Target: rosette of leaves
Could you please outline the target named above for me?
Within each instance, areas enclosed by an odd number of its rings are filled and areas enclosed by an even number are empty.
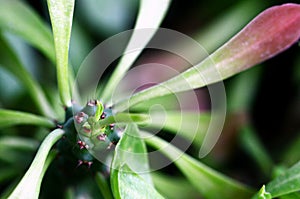
[[[175,180],[162,174],[141,173],[140,171],[150,171],[146,145],[158,150],[168,143],[157,135],[145,139],[149,133],[141,131],[139,126],[145,124],[154,125],[146,111],[140,110],[133,113],[127,110],[146,101],[159,100],[164,101],[163,97],[173,93],[186,91],[187,87],[181,87],[183,77],[191,86],[187,89],[196,89],[221,80],[219,78],[209,77],[210,81],[203,81],[199,73],[210,75],[210,68],[215,66],[223,80],[264,61],[287,49],[300,39],[300,6],[296,4],[286,4],[270,8],[264,11],[255,18],[243,29],[231,39],[201,62],[176,76],[160,84],[136,93],[130,99],[130,104],[125,98],[111,104],[110,98],[113,92],[129,68],[139,56],[142,50],[129,57],[123,56],[106,82],[102,82],[103,87],[96,99],[88,99],[85,105],[76,104],[72,99],[73,94],[71,89],[74,85],[74,75],[69,63],[69,46],[75,0],[47,0],[52,28],[52,32],[31,7],[18,0],[0,0],[1,54],[0,64],[18,79],[27,91],[37,109],[35,112],[0,109],[0,126],[7,131],[17,125],[36,126],[40,134],[25,138],[17,135],[9,135],[1,136],[1,153],[0,182],[10,186],[1,187],[3,198],[36,198],[59,197],[130,198],[166,198],[171,197],[170,189],[187,196],[194,193],[205,198],[251,198],[298,197],[300,188],[299,163],[288,169],[257,192],[252,188],[220,173],[172,145],[161,152],[172,161],[184,177]],[[7,36],[6,32],[13,33],[41,52],[56,68],[58,92],[45,91],[31,73],[27,71]],[[159,1],[141,0],[135,30],[142,28],[158,28],[167,12],[171,1],[167,0]],[[169,112],[170,123],[165,125],[167,129],[176,131],[176,112]],[[155,33],[154,30],[144,36],[141,48],[145,47]],[[28,163],[22,161],[23,157],[31,156],[38,150],[28,168]],[[60,101],[54,101],[46,95],[59,96]],[[128,152],[140,154],[137,158],[128,157]],[[98,153],[103,154],[103,161],[97,161]],[[193,118],[195,113],[184,113],[184,116]],[[18,177],[24,169],[28,169],[20,180]],[[191,139],[185,132],[180,135],[186,139]],[[186,182],[191,183],[183,191],[180,187],[184,187]],[[135,39],[134,31],[129,43]],[[164,87],[177,88],[169,90],[163,89]],[[32,131],[30,127],[24,131]],[[210,65],[212,59],[215,65]]]

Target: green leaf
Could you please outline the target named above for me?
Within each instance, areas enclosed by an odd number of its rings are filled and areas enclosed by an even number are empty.
[[[152,173],[152,178],[156,188],[161,194],[167,198],[175,199],[192,198],[199,198],[199,194],[197,190],[185,179],[182,177],[175,177],[163,174],[164,173]]]
[[[57,76],[58,86],[62,103],[67,107],[71,106],[71,98],[70,94],[71,94],[69,83],[69,69],[68,64],[69,46],[71,31],[75,0],[48,0],[48,5],[52,26],[54,38],[55,49],[57,65]]]
[[[110,187],[109,186],[108,180],[100,173],[98,173],[100,172],[96,173],[95,179],[98,186],[101,192],[104,197],[104,199],[113,199],[113,198]]]
[[[239,1],[234,4],[228,9],[224,13],[220,13],[220,16],[218,16],[206,26],[200,29],[199,33],[197,33],[192,37],[200,44],[210,53],[211,52],[224,43],[233,35],[237,32],[248,22],[265,7],[266,2],[260,2],[248,0],[249,1]],[[222,34],[220,34],[220,30],[222,30]]]
[[[186,177],[191,183],[205,198],[210,199],[230,199],[238,197],[240,199],[248,199],[254,192],[246,186],[230,178],[225,176],[209,167],[205,165],[176,148],[165,141],[155,136],[151,136],[146,133],[145,132],[145,136],[150,137],[145,140],[148,144],[156,149],[164,149],[159,151],[166,156],[171,160],[175,162],[174,163],[178,168]]]
[[[129,167],[126,166],[128,165],[124,165],[117,171],[117,176],[119,192],[119,196],[116,196],[116,198],[127,199],[144,198],[163,199],[164,197],[159,194],[154,188],[152,185],[147,182],[139,175],[131,171]]]
[[[18,136],[3,136],[1,137],[0,138],[0,152],[2,148],[3,149],[8,149],[13,150],[11,149],[26,150],[33,151],[37,149],[39,142],[30,138],[25,138]]]
[[[293,139],[292,143],[288,144],[286,151],[284,151],[283,156],[281,159],[283,160],[282,163],[290,167],[292,165],[296,163],[300,160],[300,155],[299,151],[300,145],[300,136],[299,136],[294,139]],[[299,132],[298,135],[300,135]]]
[[[50,29],[41,19],[34,10],[27,6],[23,1],[17,0],[0,0],[0,27],[2,30],[11,32],[19,36],[35,47],[42,51],[51,61],[55,62],[55,53],[54,49],[53,38]]]
[[[139,130],[136,124],[135,123],[131,123],[129,124],[128,124],[124,132],[123,131],[123,135],[117,145],[116,148],[112,164],[112,167],[113,171],[118,170],[124,165],[127,164],[128,167],[134,172],[142,175],[146,182],[153,184],[152,183],[151,178],[149,173],[149,165],[148,161],[147,150],[144,142],[139,136]]]
[[[271,158],[255,133],[253,127],[249,125],[246,125],[242,127],[240,135],[240,144],[243,149],[250,155],[251,155],[263,172],[266,176],[270,176],[273,166],[273,162]]]
[[[111,97],[112,92],[115,90],[121,80],[124,76],[127,71],[138,57],[144,48],[153,36],[155,34],[156,30],[160,25],[168,9],[171,0],[159,0],[161,1],[153,0],[152,1],[146,0],[141,0],[139,11],[136,23],[134,29],[133,33],[125,50],[125,53],[121,59],[118,65],[111,76],[109,80],[106,84],[106,86],[101,94],[100,98],[106,103]],[[139,32],[140,29],[148,29],[148,31],[143,34],[142,41],[140,38],[141,36]]]
[[[286,4],[279,6],[275,6],[264,11],[253,20],[242,30],[235,36],[203,61],[197,65],[170,79],[162,83],[137,93],[132,96],[128,99],[123,100],[115,104],[115,110],[121,111],[125,110],[134,105],[156,97],[198,88],[217,82],[221,81],[251,67],[268,59],[285,50],[297,41],[300,35],[300,5],[294,4]]]
[[[1,53],[0,65],[2,65],[19,79],[27,89],[28,92],[37,106],[39,110],[44,116],[52,118],[55,118],[56,114],[53,111],[42,89],[38,83],[32,76],[25,68],[16,54],[2,37],[0,34],[0,55]]]
[[[0,109],[0,127],[2,128],[17,125],[36,125],[51,128],[55,127],[55,123],[52,120],[39,116],[29,113],[22,112],[18,111],[14,111],[10,110]]]
[[[150,100],[136,105],[130,108],[133,112],[146,112],[150,110],[152,106],[157,106],[157,105],[162,107],[166,110],[177,110],[181,107],[180,106],[178,103],[178,95],[169,94],[171,95],[167,95],[160,97],[154,98]]]
[[[198,148],[200,149],[205,135],[206,135],[210,121],[210,114],[206,113],[195,112],[191,112],[167,111],[164,116],[162,113],[155,113],[151,114],[151,121],[148,126],[160,129],[162,128],[175,134],[183,137],[192,143]]]
[[[136,124],[128,124],[121,139],[117,145],[112,163],[111,174],[111,181],[113,193],[115,198],[162,198],[156,191],[152,185],[152,181],[149,173],[149,166],[146,147],[143,141],[139,136],[139,131]]]
[[[293,193],[281,196],[280,199],[299,199],[300,197],[300,193],[298,192],[293,192]]]
[[[266,185],[266,190],[271,194],[273,198],[276,197],[288,194],[294,192],[299,191],[300,189],[300,162],[299,162],[293,166],[284,173],[276,178]]]
[[[20,182],[14,190],[9,197],[9,199],[19,198],[30,199],[38,198],[42,179],[47,168],[50,164],[53,159],[54,159],[55,153],[51,153],[48,155],[49,152],[51,148],[56,142],[58,140],[63,136],[64,132],[64,131],[60,129],[55,129],[57,130],[52,131],[45,139],[41,145],[30,167],[25,174]]]
[[[250,109],[257,91],[259,82],[262,74],[263,68],[257,67],[255,67],[248,70],[233,77],[229,83],[229,85],[226,90],[227,101],[228,103],[227,110],[231,112],[247,111]],[[251,82],[251,84],[248,83]]]
[[[261,189],[259,191],[256,197],[258,198],[256,199],[271,199],[272,197],[270,193],[268,192],[266,192],[265,187],[265,185],[263,185]]]
[[[0,168],[0,183],[4,183],[3,182],[12,178],[16,176],[19,173],[13,168]]]
[[[114,123],[133,123],[133,122],[137,124],[145,124],[149,123],[150,119],[150,118],[148,115],[144,114],[124,113],[118,113],[114,115],[98,121],[96,127],[97,129],[98,127],[100,128],[106,125],[108,125]]]

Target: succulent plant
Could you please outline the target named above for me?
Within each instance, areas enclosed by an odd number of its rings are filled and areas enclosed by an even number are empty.
[[[123,54],[110,55],[94,54],[86,59],[77,71],[69,61],[70,41],[75,0],[46,0],[53,32],[37,13],[26,3],[20,0],[0,0],[0,65],[20,81],[32,101],[27,107],[27,102],[17,103],[20,111],[13,110],[8,106],[0,109],[0,126],[3,130],[0,135],[0,190],[3,198],[114,198],[185,198],[201,197],[210,199],[223,198],[299,198],[300,182],[300,162],[287,169],[274,164],[257,137],[252,126],[248,120],[238,127],[243,145],[258,163],[268,180],[258,182],[262,187],[249,185],[215,170],[206,159],[202,160],[214,147],[222,131],[226,115],[226,101],[223,80],[276,56],[298,42],[300,37],[300,4],[290,3],[271,7],[260,13],[238,33],[216,50],[203,58],[201,53],[207,53],[195,40],[181,33],[167,29],[159,28],[171,4],[169,0],[141,0],[134,29],[120,34],[103,42],[101,47],[108,51],[109,43],[116,44],[127,43]],[[176,53],[188,61],[192,66],[166,80],[141,88],[136,87],[132,90],[123,93],[124,88],[132,86],[126,79],[126,74],[142,53],[147,48],[155,48]],[[40,52],[48,60],[47,64],[56,66],[57,89],[44,88],[26,68],[12,41],[17,38],[21,38]],[[198,110],[188,111],[184,109],[168,108],[182,100],[178,96],[187,91],[191,91],[207,86],[210,93],[215,99],[211,101],[210,110],[203,113]],[[103,78],[98,75],[107,68],[101,63],[111,62],[118,61],[113,71],[106,71]],[[178,40],[177,47],[164,46],[164,40]],[[280,173],[271,180],[271,169]],[[246,98],[242,96],[240,100],[246,108]],[[154,109],[157,104],[162,107],[164,111]],[[162,73],[163,69],[156,71],[157,77]],[[199,153],[192,152],[193,147],[199,149]],[[254,79],[249,79],[245,84],[251,84]],[[286,154],[295,154],[294,149]],[[119,52],[118,46],[114,46],[116,52]],[[183,101],[191,99],[185,96]],[[171,176],[172,172],[176,173],[175,177]],[[294,146],[297,151],[298,142]],[[135,74],[143,76],[140,72]]]

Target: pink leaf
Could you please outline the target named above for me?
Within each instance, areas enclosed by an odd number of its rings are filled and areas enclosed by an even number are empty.
[[[262,12],[234,37],[214,53],[211,57],[214,61],[223,78],[228,77],[248,68],[274,56],[279,53],[285,50],[299,40],[300,36],[300,5],[291,3],[272,7]]]

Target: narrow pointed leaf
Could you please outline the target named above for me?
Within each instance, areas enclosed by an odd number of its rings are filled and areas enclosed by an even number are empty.
[[[128,124],[121,139],[117,145],[116,148],[112,164],[111,173],[111,180],[113,193],[115,198],[127,198],[130,196],[134,198],[161,198],[152,185],[151,177],[149,173],[149,166],[146,147],[144,142],[139,136],[139,130],[135,124]]]
[[[75,0],[47,0],[48,4],[49,10],[52,26],[54,38],[55,50],[57,66],[57,76],[58,86],[62,103],[66,106],[71,106],[71,96],[69,82],[69,61],[69,46],[73,16]]]
[[[299,151],[300,145],[300,136],[294,138],[294,140],[289,144],[287,149],[286,150],[283,154],[283,157],[280,159],[284,160],[281,162],[290,167],[291,166],[298,162],[300,159],[300,155]],[[299,132],[298,135],[300,135]]]
[[[199,64],[191,68],[169,80],[160,84],[135,94],[131,98],[120,102],[115,105],[115,109],[121,111],[141,102],[157,97],[172,93],[180,92],[202,87],[223,80],[263,61],[268,59],[285,50],[298,41],[300,34],[300,5],[296,4],[285,4],[280,6],[275,6],[264,11],[253,20],[235,36],[203,61]]]
[[[252,190],[238,182],[223,175],[205,165],[176,148],[165,141],[155,136],[153,136],[145,140],[148,144],[156,149],[160,149],[163,148],[163,150],[160,150],[163,154],[173,161],[178,168],[186,177],[191,183],[205,198],[210,199],[230,199],[238,197],[238,198],[243,199],[243,198],[248,199],[253,194]],[[145,135],[149,137],[146,133]]]
[[[110,78],[103,92],[101,95],[100,99],[106,102],[110,99],[112,93],[116,88],[119,83],[124,76],[127,71],[138,57],[142,51],[142,50],[147,44],[153,36],[155,34],[156,30],[160,25],[168,9],[171,0],[141,0],[138,17],[134,29],[135,29],[125,50],[129,54],[124,54],[119,63],[117,67]],[[145,29],[149,30],[143,34],[141,39],[141,34],[135,30]]]
[[[64,131],[60,129],[56,129],[47,136],[41,145],[30,167],[25,174],[20,182],[14,190],[9,197],[9,199],[21,198],[26,199],[33,199],[38,198],[41,184],[43,176],[47,168],[53,159],[54,158],[54,154],[52,154],[48,155],[49,152],[51,148],[56,142],[58,140],[63,136],[64,132]]]
[[[151,175],[154,182],[156,188],[161,194],[167,198],[175,199],[190,198],[199,198],[199,194],[198,192],[185,178],[181,177],[172,177],[168,175],[166,175],[162,173],[154,173]]]
[[[1,53],[0,65],[4,66],[4,67],[16,76],[23,84],[32,98],[40,112],[46,117],[55,118],[56,114],[53,112],[52,108],[47,99],[42,89],[38,83],[26,69],[20,60],[15,53],[4,39],[1,35],[0,38],[0,55]]]
[[[23,1],[19,0],[0,0],[0,29],[11,32],[19,36],[32,45],[40,50],[44,54],[53,62],[55,61],[55,55],[53,39],[50,28],[44,23],[34,10],[27,6]]]
[[[102,175],[104,174],[102,174],[98,172],[99,173],[96,173],[95,179],[98,186],[101,192],[101,193],[104,197],[104,199],[113,199],[113,198],[110,187],[109,186],[108,180]]]
[[[1,128],[6,127],[17,125],[35,125],[42,126],[50,128],[55,127],[55,123],[52,120],[39,116],[29,113],[22,112],[18,111],[14,111],[10,110],[0,109],[0,126]]]
[[[3,149],[7,149],[12,150],[12,149],[25,150],[33,151],[37,149],[39,143],[36,140],[28,138],[23,138],[19,136],[4,136],[0,137],[0,152],[2,148]]]
[[[267,190],[271,194],[273,198],[284,195],[294,192],[296,192],[300,190],[300,162],[299,162],[293,166],[281,175],[276,178],[272,181],[266,185],[266,192]]]
[[[244,125],[241,129],[240,136],[240,144],[243,149],[252,157],[257,164],[261,170],[266,176],[270,176],[273,166],[273,162],[270,156],[259,139],[254,130],[252,126],[248,125]]]

